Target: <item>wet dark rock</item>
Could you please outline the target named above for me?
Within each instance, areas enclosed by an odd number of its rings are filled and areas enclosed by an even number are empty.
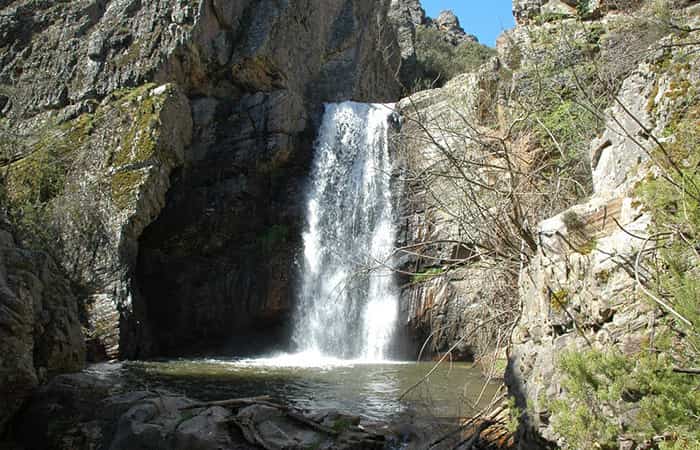
[[[38,391],[15,421],[14,436],[18,444],[27,449],[46,449],[68,450],[98,448],[114,450],[130,450],[135,448],[192,450],[229,449],[244,450],[261,448],[280,449],[288,448],[349,449],[385,449],[386,438],[381,434],[360,427],[360,418],[333,410],[307,412],[292,409],[263,400],[259,403],[249,402],[229,407],[201,404],[182,396],[166,391],[128,391],[118,382],[119,376],[90,373],[58,376]]]

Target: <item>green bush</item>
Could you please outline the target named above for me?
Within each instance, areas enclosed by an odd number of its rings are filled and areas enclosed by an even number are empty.
[[[674,131],[674,141],[654,153],[655,159],[662,167],[666,175],[647,179],[638,185],[637,192],[646,208],[653,216],[652,233],[664,237],[658,241],[659,250],[660,270],[658,278],[657,294],[662,297],[680,314],[692,324],[679,322],[678,326],[686,329],[685,344],[675,356],[684,364],[700,364],[700,272],[697,267],[700,262],[697,251],[700,233],[700,127],[693,117],[698,105],[687,109],[685,118],[671,125]]]
[[[56,232],[51,220],[52,212],[51,200],[60,195],[63,190],[67,170],[65,160],[55,147],[39,148],[29,156],[14,164],[5,167],[0,182],[3,186],[3,204],[10,219],[17,229],[19,237],[25,244],[35,248],[45,248],[56,241]]]
[[[599,448],[605,450],[618,449],[618,436],[624,436],[640,443],[658,436],[668,435],[670,440],[660,445],[660,449],[686,449],[697,448],[700,443],[700,380],[697,376],[675,373],[669,358],[650,353],[628,356],[617,353],[590,350],[582,352],[571,352],[562,356],[557,365],[564,375],[562,384],[567,397],[552,402],[549,406],[553,414],[552,425],[564,438],[571,448]]]
[[[475,42],[468,42],[455,46],[444,40],[442,32],[434,28],[426,27],[418,27],[416,35],[417,77],[415,91],[442,86],[454,76],[475,70],[496,54],[495,50]]]

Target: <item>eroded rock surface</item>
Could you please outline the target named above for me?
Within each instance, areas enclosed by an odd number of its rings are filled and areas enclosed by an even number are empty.
[[[523,275],[520,290],[523,306],[522,318],[515,329],[507,381],[522,408],[526,411],[526,427],[522,428],[521,446],[528,449],[537,434],[555,444],[566,445],[551,424],[554,420],[548,406],[552,401],[566,395],[562,388],[562,373],[557,363],[565,353],[593,349],[604,351],[616,350],[630,357],[638,355],[659,323],[660,310],[643,293],[636,279],[634,262],[648,235],[651,216],[638,198],[637,184],[656,170],[650,156],[657,144],[652,136],[662,136],[672,120],[673,112],[683,108],[672,91],[682,79],[697,79],[697,58],[680,57],[688,66],[678,66],[671,52],[663,54],[657,53],[647,58],[624,82],[618,94],[619,101],[606,111],[606,130],[590,144],[594,193],[587,201],[539,224],[540,245],[537,253]],[[633,415],[634,402],[627,407]]]
[[[390,1],[296,0],[279,2],[169,1],[143,2],[126,0],[63,2],[18,0],[0,3],[0,99],[3,160],[12,163],[11,193],[17,203],[32,196],[27,168],[36,166],[37,156],[60,154],[62,177],[48,202],[55,214],[46,219],[56,228],[60,265],[91,293],[87,303],[94,357],[133,357],[193,350],[228,339],[232,330],[266,329],[284,322],[288,311],[300,223],[299,202],[323,102],[342,100],[392,101],[401,88],[396,76],[401,60],[396,35],[387,18]]]
[[[499,95],[499,76],[496,60],[475,72],[457,76],[442,88],[419,92],[400,101],[397,106],[403,117],[403,127],[393,140],[397,155],[405,171],[403,175],[408,181],[402,189],[400,229],[398,247],[408,249],[399,253],[401,270],[409,275],[402,276],[401,313],[406,329],[419,346],[427,339],[425,357],[453,348],[455,357],[468,360],[489,348],[489,341],[498,328],[496,323],[486,326],[481,325],[489,317],[489,307],[509,295],[510,286],[507,280],[483,268],[454,268],[453,264],[475,255],[477,250],[463,245],[465,238],[480,241],[477,235],[466,237],[454,212],[462,207],[460,196],[469,181],[456,172],[447,155],[456,154],[478,159],[482,149],[481,144],[469,138],[474,127],[484,127],[493,119],[493,99]],[[473,228],[489,234],[488,224],[475,224]],[[480,179],[481,174],[470,171],[466,178]]]
[[[69,284],[50,256],[42,252],[24,249],[18,246],[8,225],[3,217],[0,226],[0,404],[0,434],[8,421],[38,385],[52,376],[63,372],[80,370],[84,364],[85,348],[79,317],[78,301]]]

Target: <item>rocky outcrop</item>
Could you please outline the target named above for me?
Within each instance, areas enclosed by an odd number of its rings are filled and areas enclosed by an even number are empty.
[[[389,15],[390,22],[396,30],[402,61],[400,73],[400,79],[405,92],[410,92],[420,74],[419,60],[416,51],[417,46],[416,35],[417,30],[424,29],[437,30],[442,40],[452,46],[456,47],[468,43],[479,43],[476,36],[466,33],[460,25],[458,17],[450,10],[442,11],[436,19],[427,17],[425,11],[422,7],[419,0],[392,0]]]
[[[297,0],[281,2],[160,1],[34,2],[19,0],[1,3],[0,22],[0,99],[2,106],[3,159],[10,164],[9,186],[15,202],[26,201],[37,186],[27,181],[36,162],[54,158],[61,161],[58,182],[45,201],[62,267],[91,292],[87,305],[96,355],[129,357],[176,352],[229,338],[232,331],[278,325],[289,310],[300,214],[298,203],[323,102],[347,99],[385,101],[398,97],[400,53],[393,28],[386,26],[389,2]]]
[[[426,19],[425,12],[422,7],[419,0],[392,0],[389,15],[392,25],[396,29],[397,37],[401,52],[401,61],[400,78],[401,82],[405,88],[409,88],[415,79],[417,67],[417,59],[415,46],[416,40],[416,27],[425,23]]]
[[[472,34],[467,34],[461,26],[458,17],[450,10],[442,11],[438,17],[432,21],[432,25],[444,33],[444,39],[455,46],[468,42],[478,42],[478,38]]]
[[[514,331],[507,381],[510,389],[526,413],[521,446],[527,449],[533,436],[539,435],[551,442],[566,445],[552,425],[557,419],[548,408],[552,401],[566,395],[562,388],[562,374],[557,363],[565,353],[591,349],[607,351],[614,349],[632,358],[639,354],[655,328],[659,331],[660,310],[645,298],[637,278],[639,250],[644,247],[651,218],[637,196],[636,185],[656,170],[649,158],[657,144],[655,137],[664,135],[675,111],[684,110],[673,90],[684,80],[696,80],[698,71],[698,58],[680,58],[685,63],[678,65],[674,52],[657,52],[646,59],[624,82],[617,96],[619,100],[606,113],[607,120],[605,130],[590,146],[594,193],[587,201],[539,224],[540,247],[537,254],[523,274],[519,291],[524,304],[521,319]],[[629,403],[628,412],[633,415],[634,403]],[[620,417],[621,423],[629,418]]]
[[[628,12],[638,8],[644,4],[644,0],[513,0],[513,13],[518,25],[527,25],[534,20],[545,21],[578,16],[585,19],[595,19],[609,12]],[[684,7],[692,3],[686,0],[672,0],[668,3],[674,7]]]
[[[397,143],[399,155],[405,150],[408,182],[400,246],[406,250],[401,270],[414,275],[404,277],[403,312],[409,326],[429,342],[428,349],[442,352],[452,349],[458,357],[467,355],[480,345],[479,338],[471,335],[474,324],[483,325],[483,309],[499,311],[499,300],[507,296],[509,287],[519,291],[509,297],[522,304],[522,314],[514,325],[506,379],[509,387],[523,413],[520,448],[570,448],[553,424],[567,419],[551,405],[567,405],[566,377],[560,363],[565,355],[592,349],[633,359],[648,345],[651,333],[664,331],[664,311],[646,297],[636,276],[639,252],[645,246],[652,217],[638,196],[638,185],[658,173],[652,158],[661,143],[670,146],[679,138],[679,118],[687,113],[697,119],[695,86],[698,72],[693,24],[672,40],[661,27],[636,28],[641,15],[607,14],[610,4],[590,2],[601,14],[585,14],[586,24],[570,16],[582,14],[576,2],[513,2],[521,25],[499,39],[499,57],[492,68],[454,78],[444,89],[420,92],[399,103],[405,122]],[[534,241],[522,243],[519,276],[498,292],[501,281],[487,278],[498,270],[476,270],[466,259],[488,262],[475,247],[463,246],[464,242],[478,243],[496,231],[497,221],[485,221],[477,214],[465,217],[474,201],[486,205],[491,215],[500,203],[482,194],[499,183],[488,178],[489,170],[470,167],[499,166],[498,157],[476,159],[474,141],[489,144],[488,136],[493,137],[490,155],[498,154],[498,138],[505,140],[504,150],[514,155],[512,161],[544,159],[543,146],[559,137],[546,124],[521,125],[522,116],[509,116],[514,110],[546,118],[565,103],[559,95],[576,95],[588,66],[614,82],[590,89],[601,103],[611,98],[602,130],[593,125],[579,158],[591,166],[592,195],[552,206],[534,196],[520,198],[523,209],[535,212],[523,222],[534,225]],[[640,404],[638,399],[620,399],[622,414],[602,410],[623,431],[632,422]],[[455,154],[466,173],[444,175],[444,157]],[[553,103],[527,103],[527,98],[556,91]],[[526,20],[528,10],[535,16],[550,11],[557,22]],[[557,140],[553,152],[575,152],[576,141],[562,147]],[[480,183],[484,190],[465,188],[464,178]],[[554,124],[570,131],[573,125],[555,116]],[[635,2],[618,2],[616,7],[634,9]],[[534,135],[540,125],[548,134],[543,139]],[[672,8],[666,11],[670,18],[683,15]],[[696,9],[686,11],[686,17],[697,17]],[[511,327],[501,326],[500,331],[510,335]],[[523,99],[526,107],[521,111],[516,104]],[[546,10],[556,3],[562,10]],[[484,338],[498,336],[499,328]],[[492,172],[496,176],[508,177],[504,172]],[[643,61],[629,55],[644,55]],[[531,173],[528,166],[520,173]]]
[[[98,354],[116,356],[119,349],[119,323],[133,323],[145,317],[145,310],[133,310],[130,273],[138,252],[137,240],[144,228],[157,216],[164,205],[171,170],[183,163],[185,147],[190,143],[192,126],[187,98],[173,85],[145,84],[136,88],[118,90],[104,98],[100,103],[92,102],[86,111],[81,113],[70,107],[60,112],[49,111],[20,122],[27,137],[16,148],[26,154],[7,166],[6,185],[11,202],[22,204],[36,187],[32,177],[49,175],[56,169],[60,170],[55,180],[55,196],[48,201],[50,212],[36,224],[52,231],[46,237],[53,253],[59,258],[66,272],[90,294],[84,301],[90,326],[90,337]],[[148,342],[148,335],[145,331],[138,338]],[[71,164],[64,164],[65,158],[71,158]]]
[[[80,370],[84,363],[85,349],[79,317],[78,301],[69,284],[52,259],[45,253],[24,249],[18,246],[4,218],[0,227],[0,400],[3,406],[0,410],[0,434],[4,429],[7,422],[39,384],[44,382],[50,377],[60,373]]]
[[[478,242],[479,236],[465,236],[464,221],[454,215],[463,206],[459,196],[470,186],[471,179],[480,180],[484,174],[467,169],[467,173],[458,173],[449,157],[456,155],[477,160],[482,158],[485,141],[474,139],[474,128],[485,130],[495,117],[493,98],[499,95],[498,64],[495,60],[478,71],[457,76],[442,88],[419,92],[400,101],[397,106],[403,118],[403,127],[393,141],[396,153],[404,170],[403,177],[408,180],[402,190],[399,242],[399,264],[404,274],[401,301],[403,323],[419,346],[427,339],[425,357],[447,351],[454,346],[453,356],[469,360],[492,348],[500,322],[490,320],[492,307],[500,303],[502,299],[512,297],[512,281],[487,268],[489,261],[480,257],[476,248],[463,245],[472,238]],[[470,227],[488,232],[486,224],[471,223]]]

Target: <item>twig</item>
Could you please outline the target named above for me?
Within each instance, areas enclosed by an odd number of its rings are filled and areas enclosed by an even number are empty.
[[[674,373],[678,373],[696,375],[700,375],[700,368],[683,368],[675,367],[672,369]]]
[[[654,237],[650,236],[645,239],[640,250],[637,254],[635,265],[635,280],[642,291],[651,299],[671,313],[682,322],[692,329],[693,326],[691,322],[679,313],[670,305],[653,294],[644,286],[639,277],[639,267],[642,255],[645,251],[647,243]]]
[[[494,425],[494,421],[484,421],[480,423],[477,429],[470,437],[462,441],[455,446],[454,449],[464,448],[465,450],[469,450],[473,448],[474,444],[476,444],[481,437],[481,433],[485,430],[490,426]]]
[[[475,328],[474,330],[462,337],[450,347],[450,348],[431,369],[428,373],[402,393],[398,400],[402,400],[408,394],[420,385],[434,373],[440,365],[458,346],[468,338],[475,334],[480,328]],[[486,321],[480,324],[483,326],[510,312],[508,310],[507,312],[503,312],[490,318]]]
[[[336,435],[340,434],[338,431],[322,425],[312,420],[307,418],[300,414],[292,410],[288,410],[284,412],[290,418],[324,433],[332,435]]]

